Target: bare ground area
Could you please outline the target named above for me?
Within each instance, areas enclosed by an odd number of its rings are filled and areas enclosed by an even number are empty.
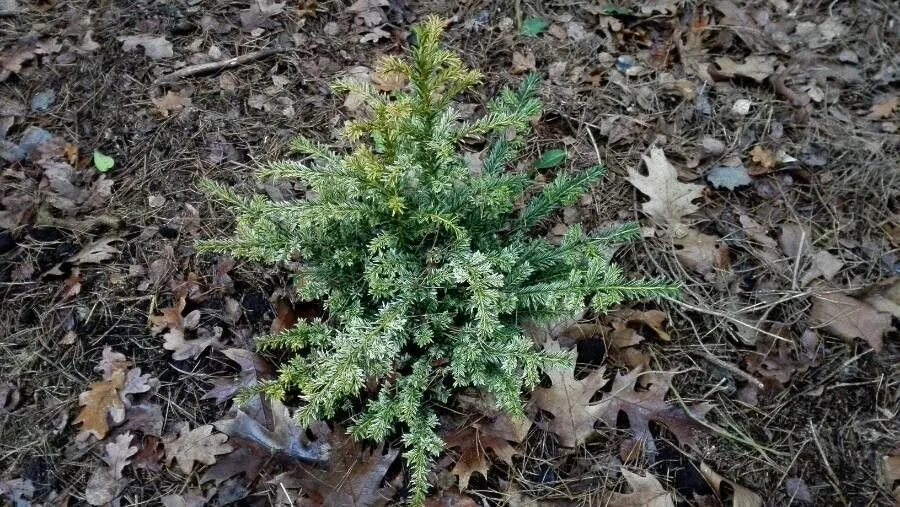
[[[623,408],[578,437],[552,423],[563,415],[535,401],[532,421],[501,433],[502,419],[471,394],[447,409],[441,424],[454,443],[434,466],[431,505],[896,505],[900,500],[900,258],[900,98],[900,13],[891,2],[702,1],[698,2],[448,2],[208,0],[26,2],[0,1],[0,446],[0,498],[9,505],[379,505],[403,503],[406,480],[397,442],[354,446],[337,423],[310,429],[291,427],[289,408],[252,401],[239,415],[233,398],[237,387],[267,376],[285,357],[252,354],[254,339],[318,312],[294,300],[289,270],[195,254],[195,240],[224,235],[234,224],[196,188],[204,176],[279,199],[292,199],[298,189],[255,182],[255,164],[282,155],[295,132],[330,143],[345,119],[363,113],[352,99],[331,95],[329,82],[346,73],[390,91],[392,84],[371,72],[378,55],[404,52],[412,24],[431,13],[449,18],[448,45],[486,75],[482,88],[457,105],[465,117],[483,113],[486,99],[530,70],[544,75],[540,95],[546,106],[518,169],[528,170],[546,149],[566,148],[566,169],[575,170],[601,161],[609,167],[607,178],[545,230],[551,240],[579,221],[588,229],[639,220],[645,238],[614,255],[633,276],[664,276],[684,281],[682,300],[641,303],[603,316],[588,315],[566,337],[580,359],[570,385],[586,386],[602,364],[606,375],[580,406],[563,406],[567,414],[616,399]],[[331,460],[318,462],[289,445],[289,441],[332,444]],[[635,372],[626,396],[618,395],[619,377]],[[481,147],[473,144],[467,158],[477,165]],[[560,389],[551,375],[542,388]],[[535,172],[536,185],[551,176]]]

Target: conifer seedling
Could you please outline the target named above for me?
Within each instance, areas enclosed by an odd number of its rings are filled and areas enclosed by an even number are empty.
[[[427,493],[429,463],[443,451],[435,405],[447,404],[457,390],[474,387],[491,393],[501,409],[523,418],[523,394],[538,385],[541,369],[567,363],[569,354],[549,354],[538,349],[520,326],[525,320],[548,321],[568,317],[588,307],[600,312],[625,300],[677,295],[678,285],[662,279],[631,281],[606,256],[610,245],[636,239],[638,227],[631,223],[589,235],[575,224],[558,247],[530,233],[560,208],[570,205],[605,173],[600,165],[577,172],[562,172],[518,209],[515,204],[532,184],[526,175],[511,171],[532,119],[540,112],[535,74],[525,78],[517,91],[505,90],[489,104],[486,116],[473,121],[460,121],[453,99],[481,82],[481,73],[466,68],[458,56],[439,45],[445,22],[432,16],[415,28],[416,42],[408,58],[386,57],[379,62],[378,72],[405,76],[408,88],[388,95],[355,80],[337,80],[334,90],[364,97],[369,115],[347,123],[342,135],[354,149],[346,153],[300,136],[291,147],[304,158],[269,163],[259,171],[259,177],[300,181],[309,188],[304,199],[276,203],[261,195],[246,197],[223,185],[206,180],[203,187],[236,214],[237,226],[232,239],[203,241],[198,248],[274,265],[290,261],[303,267],[295,274],[300,297],[325,304],[322,317],[258,341],[260,350],[289,350],[294,357],[280,367],[279,376],[254,388],[276,400],[295,395],[301,400],[296,415],[301,423],[351,416],[353,437],[378,441],[397,435],[401,439],[410,479],[410,503],[421,505]],[[489,143],[481,170],[469,170],[460,151],[460,142],[477,137]],[[363,386],[378,384],[378,394],[370,396]]]

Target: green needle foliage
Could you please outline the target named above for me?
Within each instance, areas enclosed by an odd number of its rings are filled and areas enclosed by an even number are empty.
[[[678,286],[665,280],[630,281],[605,255],[610,245],[636,239],[639,229],[634,225],[621,226],[590,236],[574,225],[558,247],[528,233],[559,208],[570,205],[605,173],[602,167],[558,175],[520,210],[515,205],[531,184],[527,177],[505,171],[516,157],[531,120],[542,108],[535,96],[537,76],[527,76],[518,91],[506,90],[490,103],[486,117],[462,123],[451,104],[455,96],[479,83],[482,75],[465,67],[457,55],[439,46],[444,23],[434,16],[415,29],[417,41],[408,60],[389,56],[380,62],[379,72],[402,74],[410,83],[406,91],[388,95],[352,80],[337,80],[334,89],[363,96],[370,112],[366,119],[348,122],[342,136],[356,146],[348,155],[301,137],[292,148],[306,158],[272,163],[260,170],[260,177],[301,181],[310,188],[304,201],[273,202],[261,196],[245,197],[224,186],[206,181],[203,187],[237,214],[234,238],[201,242],[200,250],[222,252],[264,263],[299,261],[303,268],[296,274],[300,297],[324,302],[327,316],[259,341],[260,349],[288,349],[295,356],[281,367],[278,378],[257,386],[258,391],[278,399],[296,393],[304,402],[296,414],[302,424],[347,413],[353,417],[352,433],[356,438],[378,440],[400,433],[411,478],[412,502],[421,505],[426,494],[428,465],[442,450],[435,405],[446,403],[455,390],[470,386],[490,392],[500,407],[519,417],[524,415],[522,393],[536,386],[542,368],[567,363],[567,357],[538,351],[519,325],[525,319],[547,321],[572,315],[588,306],[600,311],[625,300],[676,295]],[[481,172],[470,171],[459,152],[460,141],[476,136],[491,142]],[[366,396],[364,386],[373,379],[380,387],[376,396]]]

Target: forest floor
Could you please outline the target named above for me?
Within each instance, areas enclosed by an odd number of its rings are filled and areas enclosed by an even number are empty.
[[[359,104],[329,92],[332,79],[348,74],[388,91],[393,85],[371,71],[378,56],[406,51],[410,27],[429,13],[449,18],[447,44],[486,76],[483,85],[457,105],[465,117],[483,113],[486,99],[532,70],[545,77],[539,92],[545,106],[520,166],[526,169],[547,149],[565,148],[569,171],[604,162],[608,177],[545,230],[551,240],[579,221],[587,230],[637,219],[644,239],[615,253],[630,276],[665,276],[685,283],[682,300],[632,305],[583,322],[566,335],[580,358],[568,385],[557,375],[543,385],[560,410],[548,415],[538,402],[531,420],[512,426],[470,392],[447,410],[443,429],[454,443],[434,466],[431,505],[896,505],[900,500],[900,132],[900,14],[890,1],[816,2],[725,0],[692,2],[444,1],[187,0],[57,1],[0,0],[0,497],[10,505],[378,505],[401,503],[407,490],[397,441],[374,447],[351,444],[338,425],[298,428],[289,421],[290,407],[257,403],[239,413],[232,398],[238,388],[270,375],[280,358],[253,354],[253,339],[308,317],[310,309],[296,302],[288,271],[193,252],[197,239],[223,236],[234,225],[195,186],[203,176],[282,199],[293,197],[294,188],[255,182],[254,166],[283,154],[297,132],[327,143]],[[576,436],[549,421],[609,404],[612,398],[622,407]],[[290,451],[292,438],[332,444],[331,460],[313,465]],[[581,388],[582,407],[560,399]],[[482,155],[475,146],[466,156],[474,165]]]

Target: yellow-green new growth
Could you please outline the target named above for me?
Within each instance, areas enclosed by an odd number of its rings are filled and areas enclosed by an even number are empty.
[[[539,352],[520,327],[524,319],[551,320],[571,315],[589,306],[601,311],[624,300],[676,294],[678,286],[664,280],[630,281],[604,256],[609,245],[637,238],[638,229],[630,224],[589,236],[574,225],[559,247],[528,233],[560,207],[570,205],[605,173],[602,167],[560,174],[518,212],[514,205],[532,183],[526,176],[506,170],[516,158],[531,118],[540,113],[536,76],[527,76],[518,91],[507,90],[489,104],[486,117],[463,123],[453,107],[454,98],[480,82],[481,74],[465,68],[459,57],[439,45],[444,23],[433,16],[414,30],[417,40],[408,58],[387,57],[380,62],[378,72],[401,74],[409,83],[407,89],[389,95],[353,80],[339,80],[333,88],[363,97],[369,112],[364,119],[348,122],[342,135],[356,147],[348,155],[332,151],[328,146],[300,137],[291,147],[305,158],[271,163],[259,171],[260,177],[296,180],[308,185],[307,199],[277,203],[260,196],[244,197],[221,185],[207,181],[204,187],[236,213],[237,225],[233,239],[205,241],[198,247],[263,262],[301,261],[296,283],[301,298],[323,301],[327,313],[322,321],[298,323],[294,329],[259,340],[260,349],[287,349],[296,355],[281,368],[277,379],[258,385],[255,390],[277,398],[296,393],[303,402],[296,414],[301,422],[351,415],[354,437],[379,441],[399,433],[410,476],[411,503],[421,505],[428,491],[428,466],[443,449],[435,406],[446,403],[457,389],[473,387],[491,392],[501,409],[523,416],[522,393],[537,385],[541,368],[569,361],[568,355]],[[459,153],[459,142],[477,135],[490,143],[481,172],[472,173]],[[373,397],[363,388],[373,379],[380,388]]]

